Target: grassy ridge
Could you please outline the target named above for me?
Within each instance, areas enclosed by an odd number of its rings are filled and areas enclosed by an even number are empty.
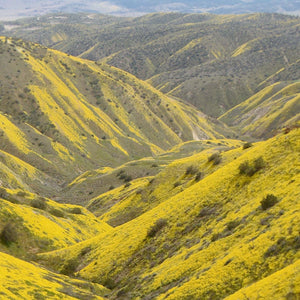
[[[115,228],[112,232],[102,234],[97,237],[66,249],[48,253],[40,256],[43,261],[59,269],[70,261],[77,260],[77,273],[84,278],[101,283],[114,289],[111,299],[120,293],[132,298],[161,298],[184,299],[195,298],[208,299],[212,297],[223,298],[232,294],[254,282],[257,282],[294,263],[299,259],[299,243],[298,239],[299,221],[297,216],[299,175],[294,163],[299,151],[299,129],[295,129],[286,135],[280,135],[245,150],[239,148],[223,154],[225,163],[203,179],[133,220]],[[264,161],[252,176],[242,174],[239,166],[249,160],[251,166],[261,155]],[[266,208],[262,208],[261,203],[268,193],[275,195],[276,202]],[[84,257],[80,256],[81,250],[87,248],[91,249]],[[291,284],[291,293],[297,292]]]

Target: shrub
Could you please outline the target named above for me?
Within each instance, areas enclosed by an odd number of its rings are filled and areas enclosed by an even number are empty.
[[[265,163],[262,157],[260,157],[254,160],[254,166],[255,172],[256,172],[262,169],[263,167],[264,169]]]
[[[175,188],[179,186],[180,185],[182,184],[178,181],[174,183],[173,186]]]
[[[74,259],[71,259],[64,264],[60,272],[62,274],[70,276],[70,275],[74,274],[75,270],[76,271],[78,264],[78,262],[76,258],[72,258]]]
[[[195,180],[196,182],[200,181],[202,177],[202,174],[199,170],[196,175]]]
[[[122,170],[117,174],[117,176],[119,179],[124,181],[125,182],[130,182],[132,180],[132,176],[128,175]]]
[[[109,191],[114,189],[115,187],[112,185],[111,185],[108,190],[109,190]]]
[[[162,218],[158,219],[150,229],[147,234],[147,237],[154,237],[159,231],[167,225],[167,220]]]
[[[54,208],[53,207],[50,211],[50,213],[54,216],[63,218],[61,217],[64,217],[64,214],[61,210]]]
[[[227,229],[227,230],[231,231],[237,227],[240,223],[240,221],[238,220],[235,220],[228,222],[226,227]]]
[[[244,150],[249,148],[253,146],[251,142],[245,142],[247,143],[243,144],[243,148]]]
[[[267,196],[263,198],[264,199],[260,202],[261,204],[261,206],[263,210],[267,210],[269,208],[273,206],[278,202],[278,198],[274,195],[272,194],[268,194]]]
[[[10,223],[9,223],[5,225],[0,234],[0,238],[1,242],[2,243],[6,245],[10,245],[11,243],[16,242],[17,238],[17,233],[15,227]]]
[[[71,209],[70,210],[69,212],[73,214],[82,214],[82,211],[80,207],[75,207]]]
[[[252,176],[257,172],[262,169],[265,165],[265,163],[262,157],[258,157],[260,158],[255,159],[252,165],[248,162],[250,161],[246,161],[240,164],[239,169],[239,173],[242,174],[249,176]]]
[[[0,187],[0,198],[5,199],[3,200],[7,200],[9,195],[8,194],[5,188]]]
[[[38,199],[33,199],[30,204],[33,207],[38,209],[45,210],[47,207],[47,205],[44,199],[42,198],[36,198]]]
[[[196,174],[198,170],[197,167],[196,167],[192,165],[190,166],[186,169],[185,175],[192,175]]]
[[[254,173],[252,174],[253,170],[252,169],[252,168],[249,163],[249,161],[246,161],[242,163],[239,166],[239,172],[240,174],[244,174],[250,176],[251,176],[251,174],[253,175]]]
[[[128,183],[128,182],[132,181],[132,176],[128,175],[126,175],[126,176],[123,180],[123,181]]]
[[[208,157],[208,162],[213,162],[214,166],[215,165],[221,164],[220,163],[222,159],[222,157],[220,153],[216,153],[212,154],[212,155]]]
[[[126,188],[130,186],[131,184],[132,183],[128,182],[124,185],[124,188]]]

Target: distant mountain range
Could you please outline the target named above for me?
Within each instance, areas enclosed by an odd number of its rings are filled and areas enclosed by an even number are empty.
[[[193,13],[206,12],[220,14],[229,14],[259,12],[274,12],[300,15],[300,0],[267,0],[263,1],[253,0],[231,0],[227,1],[221,0],[210,1],[206,0],[198,1],[193,0],[185,1],[173,1],[169,0],[161,1],[156,1],[116,0],[108,1],[86,0],[76,1],[64,0],[60,1],[54,0],[48,0],[44,1],[38,0],[27,1],[23,0],[16,0],[8,1],[0,0],[0,19],[4,20],[11,19],[15,19],[21,17],[41,15],[46,13],[61,12],[93,12],[118,15],[139,15],[152,12],[167,11],[188,12]]]

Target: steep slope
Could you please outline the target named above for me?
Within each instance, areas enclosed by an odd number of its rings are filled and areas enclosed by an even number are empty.
[[[264,88],[253,96],[222,115],[219,119],[240,131],[241,134],[251,136],[258,138],[269,137],[273,135],[278,129],[289,126],[293,126],[300,118],[300,84],[299,77],[300,63],[298,60],[296,63],[280,70],[260,85]]]
[[[1,163],[5,165],[5,177],[9,179],[8,169],[16,173],[9,165],[14,161],[20,170],[25,167],[27,175],[20,179],[26,185],[35,180],[42,182],[31,187],[36,191],[53,196],[60,190],[59,185],[87,170],[105,166],[116,166],[129,160],[160,153],[186,140],[222,137],[233,133],[220,122],[209,118],[192,107],[162,94],[147,84],[124,72],[108,66],[80,59],[30,43],[3,37],[0,41],[1,61],[2,70],[1,74],[0,117]],[[2,184],[9,187],[13,184],[8,180]]]
[[[12,29],[5,34],[14,35],[44,44],[74,55],[93,60],[101,60],[131,73],[142,79],[148,79],[153,86],[164,92],[188,101],[209,115],[219,116],[234,106],[253,95],[258,85],[264,80],[281,68],[293,63],[300,58],[299,31],[299,18],[284,15],[270,14],[228,15],[221,16],[205,14],[156,13],[136,18],[111,18],[100,15],[87,15],[83,14],[75,15],[51,15],[38,18],[21,20],[7,24],[7,28]]]
[[[0,291],[0,297],[4,299],[18,300],[21,299],[93,299],[105,299],[100,296],[105,294],[109,291],[100,285],[95,284],[84,281],[74,279],[51,272],[32,264],[13,257],[4,253],[0,253],[0,265],[1,271],[0,278],[1,282]]]
[[[235,149],[223,154],[227,162],[203,179],[133,220],[115,228],[110,232],[101,234],[93,239],[65,249],[39,255],[41,259],[47,264],[60,270],[72,262],[77,261],[76,275],[102,284],[113,289],[110,299],[154,299],[221,299],[247,287],[245,293],[254,293],[248,285],[259,282],[259,292],[264,281],[270,288],[270,279],[278,280],[278,271],[288,275],[291,280],[280,292],[286,297],[298,294],[299,278],[297,269],[299,257],[299,172],[297,163],[300,148],[299,129],[295,129],[287,134],[281,134],[267,141],[258,143],[247,149]],[[264,292],[269,299],[275,292],[267,288]],[[83,249],[90,249],[82,254]]]
[[[6,189],[1,187],[0,190],[0,250],[16,255],[20,257],[31,258],[38,252],[47,251],[64,247],[77,243],[86,239],[91,238],[100,233],[110,231],[111,227],[105,223],[100,221],[92,214],[85,209],[77,206],[60,204],[37,195],[28,192],[23,189],[13,190]]]

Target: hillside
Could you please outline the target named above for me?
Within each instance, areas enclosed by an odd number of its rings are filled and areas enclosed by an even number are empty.
[[[300,101],[299,60],[296,63],[281,69],[261,84],[262,88],[260,91],[245,101],[223,114],[219,119],[228,125],[235,128],[241,134],[249,137],[264,138],[273,136],[281,128],[292,126],[300,119]]]
[[[96,14],[91,15],[83,14],[74,15],[66,14],[45,16],[40,18],[26,19],[4,24],[6,29],[3,34],[17,36],[78,56],[96,61],[100,60],[129,72],[146,81],[161,91],[188,101],[208,115],[219,116],[256,93],[260,87],[260,83],[279,70],[298,61],[300,56],[299,31],[299,18],[284,15],[274,14],[219,15],[201,14],[157,13],[135,18],[110,17]]]
[[[58,14],[6,23],[5,31],[41,42],[56,49],[15,38],[0,36],[0,299],[124,299],[208,299],[276,299],[297,300],[300,296],[300,202],[300,183],[299,160],[300,146],[299,17],[263,14],[231,16],[167,13],[146,15],[138,18],[122,18],[93,14]],[[117,65],[147,80],[142,80],[112,65]],[[217,118],[207,115],[191,103],[195,104]]]
[[[146,156],[156,155],[184,141],[195,139],[222,138],[233,135],[232,131],[219,121],[209,118],[191,106],[166,96],[129,74],[109,66],[69,56],[60,52],[44,48],[38,45],[3,37],[0,41],[1,61],[2,71],[0,75],[1,82],[0,101],[0,121],[1,125],[0,140],[2,185],[13,188],[30,187],[33,191],[54,197],[59,191],[61,185],[88,170],[103,167],[115,167],[123,163]],[[20,171],[24,172],[27,176],[20,176]]]
[[[222,153],[223,158],[220,165],[209,162],[207,153],[205,159],[198,155],[191,157],[189,163],[201,170],[211,169],[203,179],[185,187],[181,192],[170,197],[138,217],[110,231],[72,247],[39,255],[42,262],[59,270],[72,264],[72,271],[83,278],[102,284],[113,290],[108,299],[222,299],[226,297],[237,300],[238,295],[254,295],[258,293],[269,299],[280,295],[296,299],[299,294],[299,188],[299,172],[295,163],[299,158],[299,129],[295,129],[287,134],[281,134],[265,142],[258,143],[249,148],[239,148]],[[170,178],[169,189],[175,179]],[[279,281],[279,285],[274,290],[274,284]],[[183,162],[178,161],[178,170]],[[160,189],[159,183],[153,190]],[[185,162],[182,167],[186,170]],[[284,278],[279,277],[284,274]]]
[[[1,298],[14,300],[25,299],[94,299],[105,299],[101,296],[106,294],[108,290],[102,286],[84,281],[70,278],[70,277],[59,275],[39,267],[34,264],[29,263],[0,252],[0,267],[1,271],[0,278],[1,282],[0,293]]]

